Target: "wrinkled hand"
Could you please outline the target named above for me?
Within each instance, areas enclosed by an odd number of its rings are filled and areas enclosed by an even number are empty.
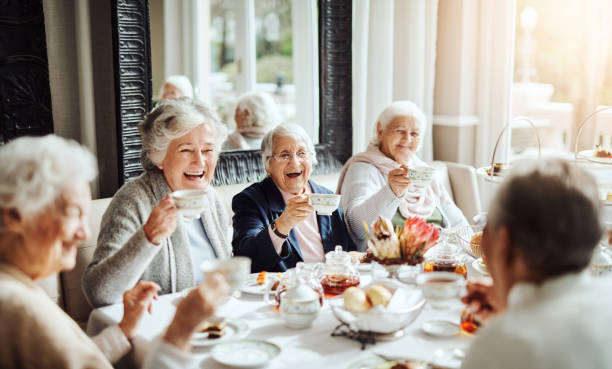
[[[225,279],[221,274],[213,274],[181,300],[177,307],[175,316],[164,336],[164,340],[182,350],[187,351],[189,348],[189,341],[200,325],[208,318],[213,315],[217,307],[226,301],[230,291],[229,286]]]
[[[312,206],[309,202],[309,194],[301,194],[287,200],[286,208],[276,221],[276,228],[282,233],[288,235],[293,227],[306,219],[314,210]]]
[[[175,231],[177,226],[178,210],[170,194],[160,201],[160,202],[153,210],[147,221],[143,227],[146,236],[149,241],[154,244],[159,245],[161,241],[170,236]]]
[[[123,294],[123,298],[124,312],[122,321],[119,324],[119,326],[127,338],[131,339],[134,335],[138,325],[145,311],[151,312],[152,301],[157,298],[157,293],[160,289],[159,285],[153,282],[147,281],[140,281],[134,287]]]
[[[496,298],[491,278],[486,279],[470,280],[467,284],[467,294],[461,299],[464,304],[468,305],[468,309],[473,313],[475,318],[483,323],[487,319],[502,312],[505,308],[502,303]]]
[[[403,197],[408,187],[411,182],[408,176],[408,167],[405,165],[401,165],[400,167],[390,171],[388,175],[388,182],[391,189],[395,195],[399,198]]]

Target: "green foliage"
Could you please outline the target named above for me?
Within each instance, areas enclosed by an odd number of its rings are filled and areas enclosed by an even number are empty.
[[[270,55],[262,57],[257,60],[256,69],[257,76],[255,80],[259,83],[276,83],[277,75],[279,72],[284,74],[284,83],[293,83],[293,65],[291,57],[280,55]],[[232,81],[235,79],[236,71],[235,61],[231,63],[227,64],[220,71],[228,75],[228,80]]]

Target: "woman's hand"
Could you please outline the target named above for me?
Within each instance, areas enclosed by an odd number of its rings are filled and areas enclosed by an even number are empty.
[[[391,189],[396,196],[396,197],[400,198],[404,196],[408,187],[411,182],[408,176],[408,167],[405,165],[401,165],[400,167],[390,171],[388,175],[388,182]]]
[[[143,227],[146,236],[149,241],[154,244],[159,245],[161,241],[170,236],[175,231],[177,226],[178,211],[170,194],[168,194],[153,210],[147,221]]]
[[[157,298],[157,293],[160,289],[159,285],[153,282],[147,281],[140,281],[134,287],[123,294],[123,299],[124,311],[123,318],[119,325],[125,336],[130,340],[134,335],[137,327],[145,311],[151,312],[152,301]]]
[[[287,200],[286,207],[282,214],[276,219],[276,229],[280,232],[287,235],[290,233],[291,229],[304,220],[315,210],[309,202],[309,194],[301,194]]]
[[[178,304],[175,315],[164,336],[164,340],[182,350],[188,351],[190,338],[197,330],[201,323],[214,314],[217,307],[226,301],[229,293],[229,286],[223,276],[219,274],[213,274],[193,290],[183,299]]]
[[[498,314],[504,310],[503,304],[496,298],[491,278],[481,279],[468,281],[467,286],[467,294],[462,298],[462,302],[467,305],[470,310],[474,315],[475,318],[481,322],[483,322],[490,317]]]

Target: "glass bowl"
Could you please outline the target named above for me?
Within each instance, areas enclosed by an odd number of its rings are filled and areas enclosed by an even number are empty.
[[[479,258],[483,256],[481,244],[482,236],[483,225],[469,225],[467,226],[459,227],[456,231],[457,238],[459,243],[461,247],[466,253],[475,258]],[[480,238],[478,239],[474,238],[480,233]]]

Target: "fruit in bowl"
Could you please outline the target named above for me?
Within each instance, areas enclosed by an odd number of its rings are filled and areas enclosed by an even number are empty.
[[[344,292],[342,300],[335,301],[331,305],[334,316],[341,322],[347,324],[351,329],[359,331],[366,331],[385,334],[395,332],[405,327],[416,319],[425,303],[421,290],[409,288],[396,281],[386,279],[377,281],[363,288],[351,287]]]

